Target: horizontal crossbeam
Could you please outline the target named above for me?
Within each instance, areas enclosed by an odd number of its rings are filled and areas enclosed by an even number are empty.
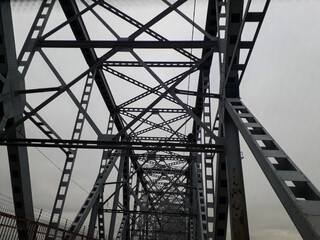
[[[214,98],[219,99],[221,98],[220,94],[210,93],[206,93],[193,91],[181,90],[177,89],[176,88],[175,93],[185,95],[197,96],[206,97]]]
[[[194,64],[194,62],[190,61],[186,62],[180,61],[156,61],[145,61],[147,62],[143,62],[149,67],[172,67],[176,68],[178,67],[185,68],[189,68],[193,66]],[[142,65],[140,62],[134,61],[106,61],[106,63],[102,65],[112,67],[142,67]]]
[[[99,149],[115,149],[136,150],[140,150],[171,151],[194,152],[208,152],[219,153],[223,152],[223,146],[215,144],[207,144],[175,143],[143,142],[127,142],[105,141],[83,140],[71,140],[49,139],[34,139],[36,138],[16,139],[2,138],[0,141],[0,145],[5,145],[9,146],[12,145],[24,146],[37,147],[61,147],[76,148]]]
[[[135,41],[131,40],[119,41],[113,41],[91,40],[47,40],[43,41],[38,41],[37,44],[38,47],[57,48],[118,48],[116,47],[123,48],[150,48],[154,49],[159,48],[163,49],[164,48],[209,48],[216,47],[218,42],[216,41]]]
[[[182,212],[174,212],[156,211],[129,211],[125,210],[107,209],[103,209],[104,212],[110,212],[127,213],[135,213],[142,214],[155,215],[159,215],[163,216],[168,215],[172,215],[180,217],[188,217],[195,216],[194,214],[190,214]]]

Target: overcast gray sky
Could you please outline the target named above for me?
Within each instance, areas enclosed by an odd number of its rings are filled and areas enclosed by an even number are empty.
[[[303,1],[295,0],[275,0],[271,3],[244,77],[241,87],[242,100],[291,158],[309,178],[319,190],[320,186],[319,167],[320,128],[319,119],[320,96],[318,92],[320,88],[320,84],[318,71],[320,62],[320,49],[318,45],[320,41],[319,27],[320,17],[320,1],[314,0]],[[292,223],[247,147],[242,141],[244,173],[251,239],[260,240],[301,239]],[[38,209],[42,208],[47,212],[51,211],[53,199],[56,192],[56,184],[60,179],[59,171],[36,149],[29,150],[32,179],[34,204]],[[81,155],[74,170],[73,178],[87,190],[91,188],[94,178],[89,179],[84,176],[87,171],[95,172],[99,161],[100,152],[94,151],[81,151]],[[30,25],[37,10],[36,3],[29,4],[25,9],[20,3],[13,6],[16,39],[17,43],[17,49],[20,49]],[[9,182],[7,161],[5,148],[1,146],[0,151],[1,160],[0,189],[0,202],[4,199],[10,200],[3,195],[11,196],[11,191],[8,187]],[[73,219],[72,211],[77,211],[87,194],[72,182],[69,194],[77,198],[69,198],[66,204],[67,211],[64,217]],[[64,160],[63,154],[49,149],[39,149],[61,168]],[[103,128],[107,119],[107,113],[96,104],[95,106],[102,114],[96,117],[97,124]],[[198,0],[196,16],[201,23],[201,18],[206,12],[203,7],[205,1]],[[146,17],[154,11],[146,11],[147,7],[152,7],[151,3],[138,2],[139,9]],[[44,112],[53,124],[62,125],[53,118],[59,113],[55,112]],[[138,7],[126,0],[128,14],[134,13]],[[40,136],[34,128],[27,122],[28,132]],[[45,84],[38,77],[29,87]],[[71,78],[75,73],[71,71],[65,71],[65,78]],[[67,129],[62,135],[69,138],[72,129]],[[85,68],[85,64],[79,60],[79,72]],[[60,111],[75,113],[75,108],[68,108]],[[38,74],[38,69],[30,69],[32,76]],[[66,99],[62,97],[56,104],[63,105]],[[74,89],[77,95],[81,94],[81,86]],[[50,78],[45,70],[40,77]],[[56,20],[48,23],[53,25],[59,21],[59,13]],[[87,129],[86,136],[91,137],[92,131]],[[65,57],[66,53],[53,53]],[[87,158],[92,159],[89,166],[87,162]],[[186,10],[190,17],[193,12]],[[39,62],[38,68],[45,67]],[[190,36],[190,32],[186,31],[186,37]],[[188,2],[189,6],[193,4],[193,0]],[[126,29],[118,28],[121,33]],[[166,34],[171,34],[175,30],[171,30]],[[97,34],[97,38],[103,38]]]

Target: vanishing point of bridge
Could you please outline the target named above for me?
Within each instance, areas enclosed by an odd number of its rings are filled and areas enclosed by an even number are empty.
[[[241,100],[239,88],[271,0],[210,0],[206,1],[166,0],[149,2],[88,0],[46,0],[33,2],[39,9],[20,52],[16,54],[16,48],[10,1],[2,0],[0,6],[0,143],[7,148],[14,207],[14,213],[1,208],[0,217],[0,239],[32,240],[37,239],[160,239],[219,240],[226,239],[228,221],[232,239],[249,239],[248,223],[239,138],[240,133],[303,239],[320,239],[320,193],[277,143]],[[54,191],[49,220],[43,223],[35,214],[33,201],[37,196],[32,195],[30,175],[29,159],[33,157],[32,148],[63,161],[56,190],[49,186],[43,191]],[[70,188],[77,171],[92,179],[92,187],[81,200],[83,204],[73,212],[73,220],[67,223],[63,215],[71,209],[66,206],[82,196]],[[252,34],[251,40],[244,40],[245,30],[249,27]],[[139,9],[140,4],[149,4],[150,8],[147,12]],[[202,5],[202,12],[196,14],[196,5]],[[259,4],[259,12],[251,6]],[[214,73],[213,64],[219,67]]]

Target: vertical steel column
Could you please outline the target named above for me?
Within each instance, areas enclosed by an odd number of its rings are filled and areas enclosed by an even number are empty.
[[[196,238],[196,223],[197,221],[196,216],[193,215],[196,213],[197,206],[196,205],[197,201],[196,200],[196,190],[193,186],[193,170],[192,163],[189,162],[189,170],[188,172],[189,176],[187,184],[191,186],[188,190],[190,199],[190,203],[191,207],[189,212],[192,216],[189,219],[189,240],[195,240]]]
[[[137,173],[136,185],[135,190],[135,196],[136,194],[137,198],[134,199],[133,212],[132,217],[131,230],[131,237],[133,240],[136,235],[136,227],[138,226],[137,219],[136,214],[137,216],[138,201],[138,197],[140,188],[141,184],[140,182],[141,176],[139,179],[138,174],[140,173]]]
[[[226,160],[225,153],[218,153],[217,157],[216,172],[216,180],[215,203],[215,212],[214,235],[214,240],[225,240],[227,231],[228,205],[228,189],[226,167]],[[225,94],[224,84],[226,76],[226,64],[225,60],[226,46],[226,31],[227,27],[226,0],[215,0],[216,7],[217,27],[218,31],[219,43],[219,57],[220,79],[220,93],[223,97]],[[224,131],[224,106],[220,101],[219,112],[217,116],[216,115],[215,123],[219,123],[217,124],[219,138],[225,136]]]
[[[99,239],[105,239],[105,230],[104,219],[103,204],[104,200],[103,195],[104,189],[102,189],[102,191],[96,201],[93,207],[91,214],[89,226],[89,230],[88,234],[90,233],[89,237],[90,235],[94,233],[94,231],[97,219],[98,217],[98,223]],[[114,122],[113,117],[111,114],[108,121],[105,137],[111,140],[113,132],[114,128]],[[110,149],[104,149],[103,152],[100,165],[99,172],[100,173],[102,173],[104,168],[106,167],[106,155]]]
[[[239,74],[238,69],[234,68],[227,74],[229,67],[239,63],[240,57],[240,50],[236,48],[237,39],[241,33],[241,25],[242,21],[243,9],[244,0],[238,0],[230,1],[232,0],[227,0],[225,5],[226,9],[226,16],[225,49],[222,51],[225,52],[223,61],[224,63],[223,69],[224,73],[224,82],[223,84],[224,92],[221,94],[225,97],[239,97],[240,94],[239,89],[238,78],[239,80]]]
[[[99,240],[104,240],[105,238],[105,227],[103,207],[104,200],[103,195],[103,190],[99,198],[98,217],[98,226],[99,236]]]
[[[217,157],[217,165],[216,163],[217,169],[215,199],[215,219],[214,228],[215,240],[225,240],[226,238],[227,227],[228,211],[228,189],[226,169],[226,163],[225,154],[223,153],[219,153]]]
[[[0,89],[3,100],[0,110],[1,131],[5,125],[5,129],[13,125],[16,121],[22,117],[25,100],[24,98],[17,94],[17,90],[24,90],[24,80],[18,69],[14,40],[14,36],[12,18],[10,5],[10,1],[0,1],[0,61],[1,85],[1,89]],[[34,219],[32,196],[30,178],[28,158],[26,147],[8,146],[7,149],[9,161],[10,172],[13,197],[15,209],[15,213],[18,218]],[[30,238],[27,228],[28,227],[26,222],[17,221],[18,235],[20,240]],[[10,131],[7,135],[8,138],[24,138],[25,136],[24,125],[20,125],[17,129]]]
[[[197,208],[196,206],[197,220],[197,239],[202,240],[206,240],[208,237],[208,233],[207,216],[204,193],[203,186],[203,180],[202,167],[200,154],[199,156],[195,156],[196,160],[195,161],[192,165],[192,171],[193,187],[195,187],[196,191],[196,202]]]
[[[133,236],[133,239],[145,239],[144,236],[145,236],[146,220],[146,213],[140,213],[142,214],[137,213],[139,214],[138,219],[136,225],[135,231],[137,232],[136,235]],[[140,211],[144,211],[147,210],[148,202],[148,197],[147,195],[143,195],[141,198],[140,204],[138,203],[138,199],[136,199],[137,205],[139,205]],[[140,182],[139,186],[141,184]]]
[[[128,179],[131,174],[130,173],[130,167],[133,171],[133,169],[130,163],[129,164],[129,159],[126,155],[125,157],[123,169],[123,205],[124,211],[130,211],[130,195],[129,188],[131,188],[132,179],[131,178],[128,184]],[[130,234],[129,221],[129,215],[128,215],[124,212],[123,217],[124,218],[126,214],[126,220],[124,224],[124,228],[123,233],[124,231],[124,238],[122,239],[129,239]],[[128,185],[129,183],[129,187]]]
[[[229,114],[226,111],[225,116],[225,136],[226,166],[228,183],[229,201],[231,233],[232,239],[236,240],[249,239],[249,235],[247,215],[245,197],[242,167],[240,152],[239,139],[239,135],[238,130],[231,118]]]
[[[204,178],[205,186],[206,200],[207,222],[207,232],[209,240],[213,240],[214,234],[213,230],[214,218],[214,175],[213,162],[214,154],[209,152],[204,154],[203,164],[204,172]],[[202,120],[205,125],[211,130],[211,97],[203,97],[203,115]],[[202,88],[204,93],[210,94],[210,88],[209,73],[204,73],[208,70],[202,70],[203,78],[203,82],[202,80],[203,86]],[[205,130],[203,133],[203,144],[212,144],[212,139],[208,133]]]
[[[220,121],[223,127],[223,131],[225,139],[225,149],[226,155],[225,162],[227,181],[230,216],[231,238],[234,240],[249,239],[249,234],[246,207],[244,187],[242,168],[240,152],[238,129],[233,122],[230,116],[224,109],[224,105],[220,101]],[[235,0],[217,1],[217,5],[221,7],[218,11],[222,10],[226,13],[219,12],[218,17],[225,18],[225,32],[219,32],[219,37],[222,33],[220,44],[220,66],[221,70],[220,93],[223,97],[233,96],[234,97],[239,97],[239,85],[237,84],[239,77],[238,71],[235,68],[227,77],[226,75],[227,69],[232,65],[239,62],[239,50],[236,50],[236,44],[240,31],[242,19],[244,0]],[[220,178],[217,183],[220,184],[226,183]],[[226,220],[225,219],[220,222],[225,224]],[[222,239],[226,238],[220,232]],[[218,234],[217,229],[216,230],[216,234]],[[222,177],[221,173],[219,176]]]
[[[112,211],[111,215],[110,226],[109,224],[108,240],[113,240],[114,238],[115,227],[116,219],[117,214],[118,214],[116,210],[117,210],[119,201],[120,186],[120,182],[121,182],[124,165],[125,157],[125,151],[123,151],[121,155],[119,164],[117,177],[116,182],[115,191],[116,191],[113,198],[113,202],[112,209],[116,211]]]

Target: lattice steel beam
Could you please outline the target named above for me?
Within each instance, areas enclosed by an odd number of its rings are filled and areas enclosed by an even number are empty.
[[[242,135],[256,159],[272,187],[288,213],[299,232],[304,239],[320,239],[320,192],[293,162],[261,124],[258,121],[245,105],[238,99],[229,98],[226,102],[226,108],[232,119]]]
[[[70,140],[48,139],[32,139],[26,138],[22,139],[14,138],[2,138],[0,141],[0,145],[16,145],[23,146],[46,147],[66,147],[71,148],[106,149],[106,148],[113,149],[143,150],[175,151],[188,152],[223,152],[223,146],[218,144],[191,144],[168,142],[169,143],[153,142],[126,142],[106,141],[84,140]]]
[[[120,10],[121,4],[98,0],[84,0],[58,1],[67,20],[48,30],[46,26],[54,12],[54,0],[43,0],[18,59],[19,71],[27,78],[36,52],[60,85],[52,84],[43,87],[26,89],[8,85],[8,68],[3,61],[2,50],[0,56],[0,102],[1,122],[0,145],[5,145],[14,151],[28,147],[44,147],[60,149],[67,154],[73,154],[80,149],[103,149],[99,170],[93,187],[72,223],[71,231],[78,233],[91,212],[88,235],[93,238],[95,227],[98,221],[99,240],[105,239],[107,233],[109,239],[185,239],[226,240],[228,207],[230,211],[231,239],[249,239],[238,132],[240,130],[248,144],[302,236],[308,239],[320,239],[318,212],[320,197],[319,192],[292,162],[239,99],[239,87],[269,5],[270,0],[264,0],[261,12],[250,11],[251,0],[218,0],[208,1],[207,15],[203,16],[204,24],[196,23],[196,0],[191,20],[182,7],[188,1],[182,0],[157,2],[160,7],[150,19],[139,21]],[[78,114],[74,131],[79,137],[61,138],[54,126],[49,124],[41,114],[50,108],[51,104],[65,94]],[[50,54],[51,49],[67,49],[74,54],[79,53],[83,61],[78,73],[71,80],[62,78],[64,74]],[[166,37],[168,32],[161,34],[160,21],[170,20],[171,13],[192,28],[192,38]],[[78,100],[75,90],[84,80],[87,75],[95,72],[95,79],[90,86],[97,95],[99,106],[89,105],[87,96],[90,89],[85,88],[85,99]],[[44,134],[44,138],[24,138],[23,123],[29,119]],[[212,66],[215,60],[220,66],[220,87],[212,91]],[[105,135],[100,129],[100,113],[95,112],[95,107],[108,110],[102,113],[110,118]],[[92,17],[108,34],[97,40],[93,27],[87,21]],[[244,26],[249,23],[256,23],[252,40],[243,41]],[[32,101],[42,94],[52,94],[43,100],[37,100],[38,105],[27,104],[22,116],[25,96]],[[69,185],[72,167],[64,171],[60,185]],[[87,139],[80,134],[86,121],[92,133]],[[65,38],[55,37],[68,27],[72,30]],[[121,32],[120,23],[128,24],[127,33]],[[110,227],[105,229],[106,216],[111,216]],[[0,25],[1,37],[10,38],[10,34],[2,30]],[[215,120],[212,124],[213,108],[218,105]],[[111,19],[116,19],[120,22],[113,29]],[[55,204],[53,214],[63,211]],[[167,59],[161,59],[159,52],[168,54]],[[73,69],[78,60],[67,64]],[[6,45],[0,40],[0,51]],[[112,201],[112,209],[108,208],[108,201]],[[21,80],[21,76],[16,72],[15,78]],[[66,194],[56,197],[65,200]],[[19,114],[8,114],[11,110]],[[74,238],[69,231],[69,239]],[[59,59],[64,65],[65,59]]]
[[[44,48],[81,48],[79,49],[86,48],[112,48],[137,49],[135,48],[141,49],[145,48],[152,49],[181,48],[211,48],[217,46],[217,41],[143,41],[127,40],[113,41],[91,40],[80,40],[76,41],[68,40],[47,40],[43,41],[39,40],[37,43],[37,47]]]
[[[0,106],[0,131],[7,130],[6,136],[10,138],[21,139],[25,138],[25,132],[24,125],[20,125],[19,128],[13,129],[11,128],[23,114],[23,110],[25,98],[15,92],[18,90],[24,90],[25,86],[23,77],[18,70],[18,66],[16,58],[16,54],[12,19],[10,3],[9,1],[1,1],[0,4],[0,62],[0,73],[1,75],[0,88],[2,99]],[[11,185],[13,198],[13,202],[17,219],[16,223],[18,230],[18,235],[20,240],[26,240],[31,238],[31,233],[26,221],[21,221],[20,219],[34,220],[33,203],[32,197],[28,155],[27,152],[27,148],[22,146],[8,146],[7,148],[11,181]]]

